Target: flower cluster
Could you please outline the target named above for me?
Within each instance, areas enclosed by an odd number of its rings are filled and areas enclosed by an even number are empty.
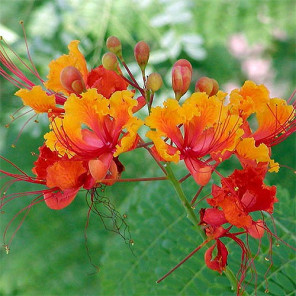
[[[229,251],[220,238],[230,238],[239,245],[242,251],[242,261],[237,287],[239,291],[247,269],[253,263],[250,251],[240,236],[245,235],[260,240],[266,231],[273,236],[263,219],[255,221],[251,213],[263,211],[272,214],[277,199],[275,186],[266,186],[264,180],[267,172],[278,172],[280,166],[272,158],[272,147],[283,141],[296,130],[295,111],[296,104],[279,98],[271,98],[265,86],[247,80],[240,89],[233,90],[229,95],[220,90],[216,80],[206,77],[200,78],[196,83],[194,92],[185,99],[184,96],[190,88],[192,77],[192,67],[189,61],[183,59],[176,62],[172,70],[172,86],[175,96],[164,101],[162,106],[155,106],[154,94],[163,86],[161,76],[157,72],[146,76],[145,70],[149,59],[149,46],[143,40],[135,46],[134,54],[143,76],[143,87],[139,84],[124,61],[121,44],[118,38],[111,36],[107,41],[108,52],[102,57],[102,65],[89,70],[84,57],[78,47],[80,41],[73,41],[68,45],[69,53],[50,62],[47,80],[41,78],[29,55],[31,66],[22,62],[36,79],[37,83],[30,80],[14,63],[2,45],[0,53],[0,74],[20,89],[15,93],[34,114],[46,113],[50,129],[44,136],[44,143],[39,149],[39,154],[32,170],[34,176],[30,176],[4,157],[0,157],[17,169],[17,174],[0,169],[1,174],[11,178],[2,188],[0,210],[10,201],[20,196],[29,194],[38,196],[23,211],[44,200],[49,208],[59,210],[69,206],[81,189],[92,191],[103,185],[111,186],[116,182],[131,181],[121,177],[125,167],[119,159],[120,155],[141,148],[146,149],[151,157],[163,171],[163,177],[137,179],[133,181],[155,181],[166,178],[176,187],[190,176],[196,181],[197,193],[190,204],[186,197],[182,202],[192,221],[205,235],[205,241],[171,271],[158,281],[162,280],[203,246],[213,242],[205,253],[205,263],[211,269],[222,273],[226,268]],[[207,199],[208,207],[199,209],[199,220],[194,211],[194,203],[200,193],[212,178],[212,174],[218,174],[221,183],[212,185],[211,197]],[[17,181],[43,185],[45,189],[29,192],[6,194],[7,190]],[[218,166],[231,157],[237,157],[242,169],[236,169],[226,178],[218,171]],[[183,161],[189,173],[180,180],[176,180],[170,166],[171,162],[178,163]],[[145,138],[138,134],[143,125],[149,128]],[[257,121],[256,130],[251,127],[251,121]],[[127,73],[127,78],[123,74],[119,62]],[[9,247],[11,240],[4,246]]]

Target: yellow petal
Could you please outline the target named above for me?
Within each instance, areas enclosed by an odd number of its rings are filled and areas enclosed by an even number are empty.
[[[196,125],[198,125],[198,129],[201,130],[211,127],[216,123],[221,122],[225,119],[227,114],[226,109],[228,108],[223,105],[223,100],[227,93],[220,92],[215,96],[210,97],[205,93],[198,92],[192,94],[192,96],[187,99],[183,104],[182,108],[186,117],[186,124],[190,123]]]
[[[178,150],[173,154],[171,154],[169,153],[170,149],[171,146],[165,143],[163,139],[161,137],[164,135],[160,133],[155,131],[148,131],[146,135],[149,138],[154,142],[155,146],[156,149],[158,153],[164,160],[177,163],[180,159],[180,151]]]
[[[113,156],[116,157],[120,154],[124,152],[129,151],[133,146],[137,137],[137,132],[139,128],[143,125],[143,121],[137,118],[133,117],[128,122],[124,127],[127,131],[127,132],[121,139],[119,144],[117,145],[116,146],[116,150]]]
[[[43,90],[41,86],[34,86],[31,90],[23,89],[21,89],[14,94],[18,96],[22,99],[24,105],[31,107],[36,113],[43,113],[57,109],[56,107],[55,96],[53,95],[47,95],[47,93]]]
[[[248,117],[251,114],[261,109],[269,100],[269,92],[267,88],[263,85],[257,85],[251,81],[246,81],[240,90],[237,89],[232,91],[230,95],[230,103],[233,108],[233,111],[238,112],[243,111],[242,115],[244,119]]]
[[[269,170],[267,171],[271,172],[275,172],[278,173],[279,171],[279,163],[275,162],[273,162],[275,161],[271,159],[271,161],[269,163]]]
[[[62,119],[58,117],[56,117],[51,121],[50,126],[51,131],[45,134],[44,137],[46,146],[52,151],[56,151],[62,156],[66,154],[67,154],[68,158],[72,158],[75,154],[74,152],[70,151],[66,148],[66,144],[64,140],[60,140],[60,139],[65,138],[65,132],[62,128],[62,123],[63,125]]]
[[[168,99],[168,100],[164,102],[163,107],[158,107],[152,108],[151,114],[146,119],[145,124],[151,127],[151,128],[155,128],[165,133],[166,133],[166,130],[170,127],[175,127],[180,124],[184,122],[184,116],[182,110],[177,100],[173,99]]]
[[[176,143],[181,144],[183,141],[182,135],[178,126],[184,122],[185,118],[183,111],[179,104],[177,100],[173,99],[169,99],[163,103],[163,107],[152,108],[151,114],[146,119],[145,124],[152,128],[156,128],[162,135],[170,138]]]
[[[71,94],[67,100],[65,104],[65,116],[63,122],[63,127],[68,137],[74,142],[82,142],[82,137],[81,132],[82,128],[81,125],[84,124],[89,128],[93,130],[101,128],[103,118],[109,111],[109,104],[108,100],[101,95],[97,93],[96,89],[89,89],[87,92],[83,93],[81,98],[77,97],[75,94]]]
[[[266,138],[270,136],[277,136],[280,132],[285,132],[285,128],[289,125],[289,121],[295,118],[295,111],[292,105],[287,105],[287,103],[284,99],[273,98],[266,104],[257,112],[256,111],[256,115],[258,122],[258,128],[254,135],[253,135],[255,139],[260,138]]]
[[[237,145],[236,150],[239,156],[240,156],[246,159],[254,160],[258,163],[259,162],[269,162],[270,160],[269,151],[268,147],[264,144],[260,144],[257,148],[255,145],[255,140],[252,138],[246,138],[242,140],[241,140],[239,144]]]

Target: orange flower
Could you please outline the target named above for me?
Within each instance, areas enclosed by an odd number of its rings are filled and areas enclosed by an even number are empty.
[[[240,128],[242,121],[238,115],[230,115],[230,111],[228,106],[224,106],[224,98],[226,94],[218,91],[218,95],[209,97],[206,93],[195,93],[185,101],[181,107],[176,100],[169,99],[164,103],[164,107],[159,107],[153,108],[150,116],[146,119],[146,123],[150,128],[155,129],[148,132],[146,136],[153,140],[155,148],[161,160],[177,162],[181,159],[183,159],[188,169],[198,184],[205,185],[209,181],[213,169],[211,163],[214,159],[216,164],[220,162],[226,155],[233,152],[238,141],[243,132]],[[201,159],[207,155],[211,156],[206,162]],[[171,142],[167,143],[169,139]]]
[[[262,143],[269,147],[277,144],[284,140],[296,130],[295,108],[296,104],[288,105],[285,100],[277,98],[270,98],[268,91],[264,85],[257,85],[253,82],[247,80],[240,90],[234,90],[230,95],[230,105],[234,113],[238,114],[243,118],[244,122],[245,137],[253,137],[257,146]],[[258,124],[257,130],[252,131],[247,121],[251,114],[255,113]]]
[[[142,121],[133,116],[132,109],[138,103],[133,98],[133,93],[129,91],[116,92],[111,96],[109,100],[105,98],[94,89],[91,89],[86,92],[80,98],[73,94],[69,98],[65,104],[65,115],[63,119],[59,118],[55,118],[51,123],[52,132],[45,134],[46,144],[52,151],[56,151],[61,155],[67,155],[70,159],[74,156],[83,161],[88,161],[89,169],[94,179],[98,182],[104,179],[109,169],[115,166],[115,158],[120,154],[134,148],[138,139],[137,132],[138,128],[142,125]]]

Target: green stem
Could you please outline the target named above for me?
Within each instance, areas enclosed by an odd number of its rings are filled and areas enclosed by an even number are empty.
[[[175,176],[171,167],[167,162],[167,164],[165,168],[167,173],[168,178],[171,182],[178,195],[179,198],[187,213],[187,218],[191,221],[202,238],[204,239],[205,237],[202,231],[198,225],[199,224],[199,220],[193,210],[185,195],[180,183],[179,182]]]

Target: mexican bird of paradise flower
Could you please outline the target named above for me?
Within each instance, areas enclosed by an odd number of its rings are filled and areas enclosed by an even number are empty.
[[[196,92],[185,101],[182,106],[175,100],[169,99],[165,102],[163,107],[152,108],[152,112],[146,119],[146,123],[152,130],[146,134],[154,143],[156,153],[161,160],[173,162],[184,161],[190,173],[198,184],[202,186],[207,184],[215,167],[219,163],[228,155],[233,152],[243,131],[240,127],[242,123],[242,119],[237,115],[230,114],[230,108],[224,105],[225,93],[220,91],[215,95],[209,97],[206,93]]]
[[[253,164],[255,166],[259,163],[265,163],[270,166],[269,172],[278,172],[280,166],[270,158],[271,151],[271,147],[280,143],[293,133],[296,131],[296,119],[295,115],[296,101],[295,101],[289,106],[286,101],[282,99],[269,97],[269,92],[264,85],[257,85],[251,81],[246,81],[240,90],[238,89],[232,91],[230,95],[230,105],[232,108],[232,112],[239,115],[243,120],[242,128],[244,129],[244,133],[242,141],[237,145],[236,152],[243,165],[244,166]],[[258,127],[254,130],[251,129],[249,120],[252,114],[254,114],[257,121]]]
[[[65,55],[50,63],[50,71],[46,83],[39,75],[28,52],[31,68],[26,64],[12,51],[21,62],[39,81],[39,86],[28,79],[18,67],[14,64],[1,43],[0,60],[1,64],[0,73],[20,89],[16,94],[22,99],[24,105],[31,107],[35,113],[47,113],[53,131],[47,134],[48,138],[46,142],[53,150],[49,149],[45,144],[39,148],[39,156],[32,171],[37,177],[30,176],[4,157],[0,156],[5,161],[13,166],[19,172],[11,173],[1,169],[1,173],[11,178],[1,189],[1,208],[10,201],[23,195],[37,195],[34,201],[17,213],[9,224],[7,228],[18,215],[43,200],[49,208],[58,210],[68,206],[74,199],[81,188],[88,190],[99,186],[99,182],[111,186],[119,177],[124,168],[118,159],[118,155],[135,147],[138,139],[137,130],[142,122],[133,116],[133,112],[137,111],[138,101],[133,99],[134,93],[126,90],[128,83],[116,73],[100,66],[88,72],[85,59],[78,48],[79,41],[72,41],[69,45],[69,54]],[[35,184],[44,185],[46,189],[7,195],[6,192],[10,186],[19,181]],[[56,136],[56,147],[53,147],[54,136]],[[55,129],[59,123],[62,129]],[[62,152],[67,150],[67,154]]]
[[[111,171],[115,181],[118,176],[116,160],[119,154],[130,150],[136,147],[138,139],[137,131],[142,124],[141,120],[133,116],[133,107],[137,105],[137,101],[133,99],[133,92],[129,91],[117,91],[108,99],[97,93],[96,89],[90,89],[79,97],[74,94],[70,96],[64,106],[65,110],[65,114],[64,118],[57,117],[52,120],[51,125],[51,132],[45,134],[46,144],[52,151],[56,151],[62,156],[66,155],[71,159],[74,157],[82,161],[87,161],[89,170],[94,182],[100,182],[106,178],[108,171]]]

